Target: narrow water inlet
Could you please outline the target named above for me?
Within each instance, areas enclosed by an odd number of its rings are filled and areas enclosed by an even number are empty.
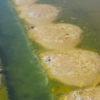
[[[36,55],[31,50],[27,37],[26,37],[23,29],[17,19],[16,14],[7,4],[7,0],[1,0],[0,3],[0,53],[4,67],[8,86],[8,90],[10,98],[10,100],[45,100],[49,100],[53,99],[53,94],[52,96],[51,88],[48,84],[48,80],[44,71]]]

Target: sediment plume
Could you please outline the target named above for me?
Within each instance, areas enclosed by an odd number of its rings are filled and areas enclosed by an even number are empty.
[[[48,52],[40,55],[40,56],[42,59],[43,65],[48,74],[51,78],[58,80],[63,83],[68,85],[82,87],[92,86],[96,84],[100,81],[99,78],[100,80],[100,56],[96,53],[91,51],[76,49],[66,52],[56,52],[58,51],[52,52]]]
[[[18,11],[19,9],[20,13],[20,17],[23,18],[29,23],[33,25],[41,25],[50,23],[56,19],[58,15],[59,11],[57,8],[51,5],[45,4],[33,4],[35,5],[22,6],[17,8]]]
[[[79,43],[82,38],[82,33],[84,32],[80,29],[81,28],[75,25],[69,24],[50,24],[48,25],[37,26],[30,32],[29,33],[29,37],[35,40],[39,43],[47,48],[51,49],[64,50],[68,50],[74,47]]]

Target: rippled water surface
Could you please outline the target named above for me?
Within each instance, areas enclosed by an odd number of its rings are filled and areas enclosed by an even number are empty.
[[[55,95],[57,100],[63,93],[67,93],[70,91],[77,89],[77,87],[70,87],[62,84],[54,80],[48,82],[47,77],[35,53],[33,53],[33,52],[28,39],[25,33],[26,32],[21,25],[21,24],[17,17],[16,12],[12,9],[7,1],[8,0],[0,0],[0,52],[2,59],[3,64],[6,71],[5,73],[6,75],[7,83],[9,94],[11,100],[50,100],[55,99],[54,96]],[[54,22],[55,23],[71,23],[80,26],[84,31],[83,39],[80,44],[77,45],[77,48],[80,48],[89,50],[97,52],[100,54],[100,0],[40,0],[36,3],[49,4],[50,4],[60,8],[61,6],[61,12],[58,17]],[[43,48],[35,43],[33,43],[32,47],[36,49],[38,51]],[[52,93],[52,89],[53,87],[53,91]]]

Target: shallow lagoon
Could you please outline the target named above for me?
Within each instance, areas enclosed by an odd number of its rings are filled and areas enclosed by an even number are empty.
[[[0,10],[1,14],[0,15],[1,20],[0,21],[0,37],[1,53],[2,61],[4,65],[6,72],[7,83],[9,94],[11,100],[37,100],[41,99],[46,100],[50,99],[51,100],[53,97],[52,90],[51,92],[52,87],[57,100],[62,95],[60,94],[65,94],[73,90],[78,89],[77,87],[73,87],[64,85],[60,83],[55,80],[50,80],[49,84],[47,84],[47,80],[46,75],[41,67],[42,67],[36,55],[37,54],[42,51],[46,50],[41,46],[34,42],[31,46],[25,34],[26,31],[24,30],[20,24],[18,19],[16,16],[16,12],[9,7],[7,3],[7,0],[2,0],[4,1],[0,1],[0,8],[4,8]],[[97,52],[100,54],[100,43],[99,45],[100,39],[100,28],[99,26],[100,22],[99,17],[100,19],[100,5],[99,7],[100,1],[98,0],[86,0],[88,1],[80,0],[41,0],[36,3],[40,3],[51,4],[58,7],[62,7],[62,10],[58,18],[55,22],[56,23],[71,23],[80,26],[84,31],[84,37],[80,44],[76,47],[79,48],[85,49]],[[35,49],[36,53],[33,53],[32,49]],[[20,21],[21,23],[24,21]]]

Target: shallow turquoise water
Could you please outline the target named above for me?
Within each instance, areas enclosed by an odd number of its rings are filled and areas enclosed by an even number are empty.
[[[44,71],[41,65],[38,60],[37,56],[32,51],[28,40],[22,27],[18,21],[16,14],[7,4],[7,0],[0,0],[0,54],[2,59],[3,65],[5,69],[5,73],[7,81],[7,83],[9,94],[11,100],[47,100],[51,100],[53,97],[51,90],[51,88],[48,83],[48,80]]]

